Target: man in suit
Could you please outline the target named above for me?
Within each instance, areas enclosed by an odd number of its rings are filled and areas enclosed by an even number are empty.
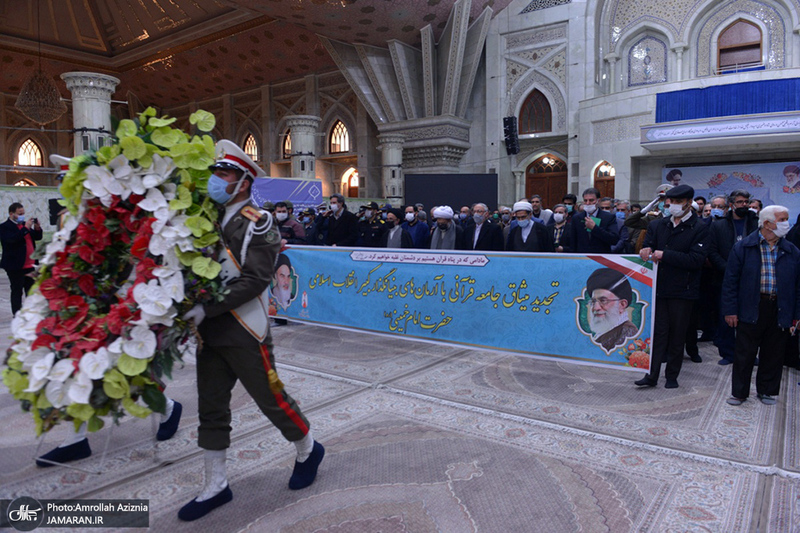
[[[276,260],[281,248],[280,234],[270,215],[255,208],[249,201],[254,177],[266,175],[234,142],[222,140],[217,143],[217,162],[210,167],[214,172],[208,182],[208,195],[225,210],[219,222],[221,236],[234,265],[228,269],[232,274],[225,282],[226,293],[223,301],[196,306],[183,316],[185,320],[195,320],[203,341],[202,351],[197,355],[198,410],[199,414],[198,445],[205,450],[205,486],[201,494],[182,508],[178,515],[181,520],[190,521],[200,518],[233,498],[227,479],[226,468],[226,450],[230,444],[231,420],[230,401],[232,388],[240,381],[261,410],[281,432],[286,440],[293,442],[297,449],[297,456],[289,488],[295,490],[307,487],[314,481],[318,467],[324,455],[324,448],[312,438],[308,422],[295,401],[286,391],[277,376],[271,335],[252,325],[267,323],[268,319],[262,305],[254,310],[247,305],[264,293],[275,275]]]
[[[500,226],[492,223],[489,219],[489,210],[485,203],[475,203],[472,208],[474,224],[470,225],[464,230],[466,247],[470,249],[488,251],[503,251],[504,247],[503,236],[502,230]]]
[[[343,196],[339,194],[333,194],[330,198],[330,208],[319,216],[317,218],[317,231],[327,235],[325,244],[329,246],[355,246],[359,236],[358,223],[358,217],[348,210]]]
[[[593,253],[608,254],[612,253],[612,247],[618,243],[619,239],[616,217],[610,213],[598,209],[599,191],[595,188],[588,188],[583,193],[583,211],[574,215],[571,220],[570,235],[570,241],[572,245],[572,253]]]
[[[14,202],[9,207],[9,217],[6,222],[0,224],[0,243],[2,247],[2,257],[0,261],[0,268],[6,270],[11,286],[11,301],[12,313],[15,314],[21,308],[23,291],[26,295],[34,283],[34,279],[30,276],[34,270],[34,262],[31,256],[35,249],[35,241],[42,239],[43,231],[36,218],[26,218],[25,209],[20,203]]]

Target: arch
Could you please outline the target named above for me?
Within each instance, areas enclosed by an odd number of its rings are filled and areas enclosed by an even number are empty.
[[[763,65],[763,32],[759,26],[743,18],[739,18],[720,31],[717,40],[717,72],[719,73],[733,68],[738,70],[742,64],[744,68]]]
[[[541,195],[543,206],[550,208],[560,202],[568,190],[568,168],[565,160],[550,152],[546,152],[529,163],[525,169],[525,197],[529,198],[536,194]]]
[[[283,135],[279,136],[280,142],[279,151],[280,159],[290,159],[292,151],[291,140],[291,128],[285,128]]]
[[[340,180],[340,189],[343,195],[350,198],[359,198],[359,193],[360,179],[358,171],[355,167],[351,167],[344,171]]]
[[[14,186],[29,187],[36,187],[39,185],[31,178],[21,178],[13,184]]]
[[[243,151],[255,162],[259,162],[261,158],[260,157],[259,143],[257,142],[256,138],[252,133],[248,132],[245,136],[241,144]]]
[[[631,87],[665,82],[669,81],[669,56],[666,42],[655,35],[646,33],[628,47],[625,56],[625,71],[627,75],[627,86]]]
[[[350,133],[350,148],[349,152],[353,153],[357,151],[358,146],[357,141],[357,135],[351,134],[357,131],[355,118],[348,108],[340,103],[337,103],[330,106],[330,107],[321,118],[320,125],[320,131],[330,133],[336,121],[341,121]],[[328,142],[324,152],[330,155],[330,143]]]
[[[508,99],[507,116],[519,116],[523,104],[529,92],[535,89],[540,91],[547,99],[551,106],[552,118],[552,134],[562,134],[566,132],[566,96],[560,81],[555,80],[546,73],[533,68],[524,75],[515,85]]]
[[[528,95],[523,102],[518,119],[519,125],[518,134],[548,132],[552,131],[552,112],[550,104],[545,95],[537,89],[533,89]]]
[[[30,137],[28,137],[20,144],[16,151],[16,155],[14,159],[16,164],[20,166],[44,166],[44,155],[42,149],[36,141]]]
[[[340,153],[346,153],[351,152],[350,135],[348,127],[342,121],[337,119],[328,130],[328,141],[327,146],[329,154]]]
[[[593,187],[597,188],[600,192],[600,198],[605,197],[615,198],[615,179],[616,171],[613,165],[608,160],[601,160],[594,165],[592,169],[592,181]]]

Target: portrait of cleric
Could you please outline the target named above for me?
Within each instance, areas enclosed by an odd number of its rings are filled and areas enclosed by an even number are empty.
[[[297,296],[297,275],[291,264],[290,260],[286,255],[281,253],[278,257],[275,272],[275,276],[270,287],[272,298],[277,306],[284,310],[288,308]]]
[[[636,321],[640,323],[636,325],[632,319],[633,314],[631,305],[634,301],[634,293],[630,283],[624,274],[612,268],[601,268],[594,271],[587,280],[585,296],[578,301],[580,317],[582,307],[585,311],[586,320],[579,320],[579,325],[585,334],[591,335],[593,342],[601,346],[606,352],[610,352],[618,346],[623,345],[628,339],[637,337],[641,328],[641,313],[636,313]]]

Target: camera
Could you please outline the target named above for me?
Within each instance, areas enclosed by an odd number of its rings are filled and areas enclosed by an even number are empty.
[[[33,223],[38,225],[39,223],[39,222],[38,218],[34,217],[33,219],[32,217],[32,221]]]

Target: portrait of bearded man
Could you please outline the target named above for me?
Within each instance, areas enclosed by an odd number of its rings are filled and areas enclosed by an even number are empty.
[[[287,309],[296,297],[296,295],[293,291],[293,281],[294,277],[290,260],[285,254],[280,254],[277,261],[275,279],[272,289],[272,294],[279,306],[283,309]]]
[[[602,346],[607,352],[624,343],[638,334],[639,329],[630,319],[628,309],[633,297],[631,286],[625,275],[618,271],[610,268],[601,268],[593,272],[587,280],[587,293],[590,297],[589,304],[589,324],[593,334],[594,341]]]

